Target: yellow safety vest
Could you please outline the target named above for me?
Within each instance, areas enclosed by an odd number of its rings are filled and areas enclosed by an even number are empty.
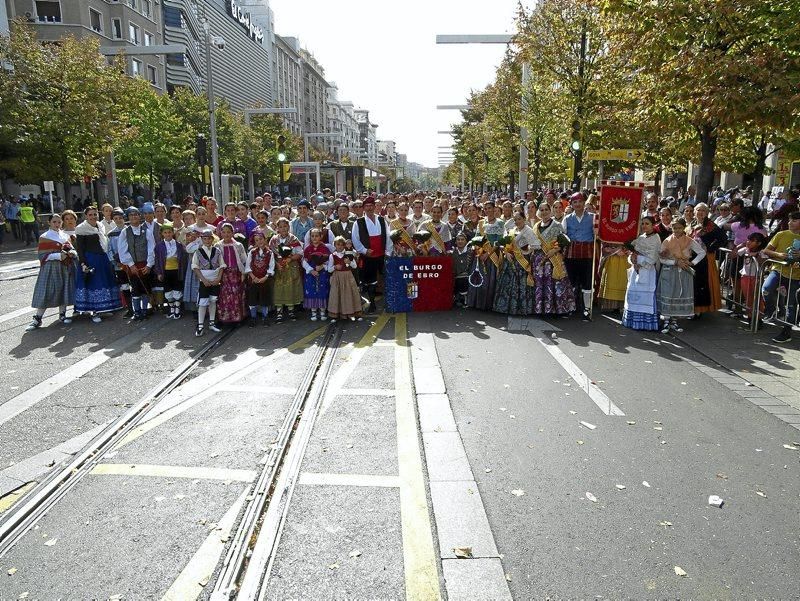
[[[35,221],[34,212],[33,208],[29,206],[22,206],[19,210],[19,216],[20,220],[24,223],[32,223]]]

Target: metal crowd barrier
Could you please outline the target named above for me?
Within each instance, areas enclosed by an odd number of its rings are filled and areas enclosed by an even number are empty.
[[[763,299],[763,286],[769,273],[777,273],[777,284],[772,293],[776,295],[775,308],[769,315],[765,314],[764,318],[780,324],[794,327],[798,326],[798,315],[800,311],[800,263],[766,259],[759,265],[753,307],[759,307]],[[790,267],[788,277],[776,270],[768,270],[768,266],[786,266]],[[760,324],[760,319],[751,319],[751,329],[753,333],[757,332]]]
[[[719,262],[719,268],[721,295],[727,309],[746,316],[752,320],[754,316],[754,293],[748,296],[743,289],[740,272],[745,263],[745,257],[740,255],[734,250],[726,248],[721,248],[716,251],[716,255]]]

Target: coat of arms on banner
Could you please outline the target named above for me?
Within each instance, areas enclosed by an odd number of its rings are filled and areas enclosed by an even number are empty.
[[[615,223],[624,223],[628,220],[630,207],[630,203],[628,199],[624,198],[612,198],[611,215],[611,221]]]
[[[639,182],[603,183],[600,189],[600,204],[598,230],[598,236],[603,242],[620,243],[630,242],[638,235],[639,223],[643,204],[644,184]]]

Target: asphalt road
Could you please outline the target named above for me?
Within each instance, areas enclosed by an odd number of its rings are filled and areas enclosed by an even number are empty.
[[[569,376],[531,332],[511,332],[507,317],[467,312],[414,321],[418,331],[433,331],[456,422],[481,494],[514,598],[692,598],[696,599],[797,598],[800,581],[800,452],[782,447],[800,440],[798,430],[765,412],[685,362],[685,357],[702,363],[705,359],[675,340],[629,331],[604,318],[589,325],[573,320],[555,320],[550,324],[564,330],[553,340],[546,324],[541,339],[560,348],[626,415],[607,416]],[[721,509],[709,506],[708,495],[719,495],[726,502]]]
[[[479,563],[456,559],[448,545],[453,533],[468,540],[480,526],[475,507],[489,519],[481,544],[501,563],[500,582],[517,599],[566,598],[800,598],[800,448],[800,430],[790,425],[795,409],[787,408],[784,421],[759,406],[772,402],[750,393],[736,377],[710,375],[717,365],[682,340],[628,330],[603,317],[588,325],[576,320],[530,321],[464,311],[407,317],[414,377],[405,354],[405,318],[379,317],[343,326],[343,340],[305,448],[269,574],[266,598],[434,598],[435,591],[451,591],[457,572],[467,593],[450,599],[501,598],[488,583],[474,582]],[[147,421],[111,452],[0,561],[0,598],[184,598],[207,597],[241,514],[249,487],[274,442],[306,369],[320,324],[302,320],[268,328],[238,328]],[[64,327],[48,317],[42,330],[23,334],[30,314],[2,319],[28,305],[35,279],[0,282],[0,344],[7,348],[0,387],[0,511],[20,500],[7,493],[40,479],[143,396],[200,347],[189,319],[174,322],[158,317],[130,326],[117,315],[97,325],[83,319]],[[412,378],[418,393],[436,392],[438,368],[420,371],[431,356],[413,341],[430,331],[455,422],[448,440],[464,448],[470,485],[466,498],[446,499],[454,521],[446,524],[440,511],[442,480],[462,478],[451,448],[438,448],[422,435],[422,410],[415,414]],[[732,331],[727,344],[746,347],[752,339]],[[724,498],[722,509],[708,505],[709,494]],[[31,260],[24,251],[13,255],[13,263]],[[0,271],[11,259],[0,255]]]

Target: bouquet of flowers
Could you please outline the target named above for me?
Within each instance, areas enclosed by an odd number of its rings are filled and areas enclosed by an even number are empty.
[[[800,263],[800,240],[794,240],[791,246],[786,249],[787,257],[787,262],[792,263]]]
[[[431,232],[426,230],[422,230],[414,233],[412,237],[414,241],[420,244],[424,244],[428,242],[432,236]]]
[[[570,240],[565,234],[561,233],[560,235],[559,233],[556,239],[560,248],[563,250],[565,248],[570,245],[571,241]]]
[[[476,248],[480,248],[485,244],[487,240],[485,236],[476,235],[469,241],[469,245]]]

